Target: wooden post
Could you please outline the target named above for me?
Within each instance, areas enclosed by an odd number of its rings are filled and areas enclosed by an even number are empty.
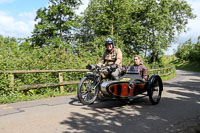
[[[14,88],[14,74],[10,74],[9,77],[10,82],[10,86],[13,90]]]
[[[62,73],[59,73],[59,82],[63,82],[63,78]],[[60,87],[60,91],[63,92],[64,92],[64,86],[61,85]]]

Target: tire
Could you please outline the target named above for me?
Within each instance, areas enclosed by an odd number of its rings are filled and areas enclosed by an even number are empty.
[[[95,86],[97,83],[96,78],[92,76],[87,76],[89,77],[83,77],[80,82],[78,87],[77,94],[78,98],[82,104],[87,105],[94,103],[94,102],[97,98],[97,97],[99,90],[99,85],[95,87]]]
[[[148,88],[147,92],[149,97],[150,102],[154,105],[159,103],[161,99],[161,95],[163,90],[163,84],[161,79],[160,76],[156,75],[153,75],[150,79],[148,84]]]

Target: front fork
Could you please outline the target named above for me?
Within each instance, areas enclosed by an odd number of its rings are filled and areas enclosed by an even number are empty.
[[[96,87],[102,83],[102,77],[98,75],[94,75],[93,73],[89,72],[84,76],[88,77],[92,77],[97,80],[96,81],[96,82],[94,87],[90,89],[93,90],[98,89],[98,87]],[[101,89],[100,88],[100,90],[101,90]]]

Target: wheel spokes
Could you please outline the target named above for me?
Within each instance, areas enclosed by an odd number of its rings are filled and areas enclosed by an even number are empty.
[[[90,80],[89,80],[85,81],[85,82],[82,87],[82,92],[81,90],[82,94],[82,98],[86,101],[89,101],[93,99],[95,95],[94,81]]]
[[[152,88],[152,96],[153,100],[157,101],[159,97],[159,88],[158,79],[157,81],[156,79],[155,84]]]

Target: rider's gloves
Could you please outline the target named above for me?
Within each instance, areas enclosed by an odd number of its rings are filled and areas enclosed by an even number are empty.
[[[112,66],[111,64],[111,69],[115,69],[119,66],[117,64],[113,64]]]
[[[86,66],[86,69],[93,70],[95,69],[95,65],[89,64]]]
[[[100,66],[96,65],[95,67],[96,69],[100,69]]]
[[[126,73],[128,69],[128,66],[122,66],[122,72]]]

